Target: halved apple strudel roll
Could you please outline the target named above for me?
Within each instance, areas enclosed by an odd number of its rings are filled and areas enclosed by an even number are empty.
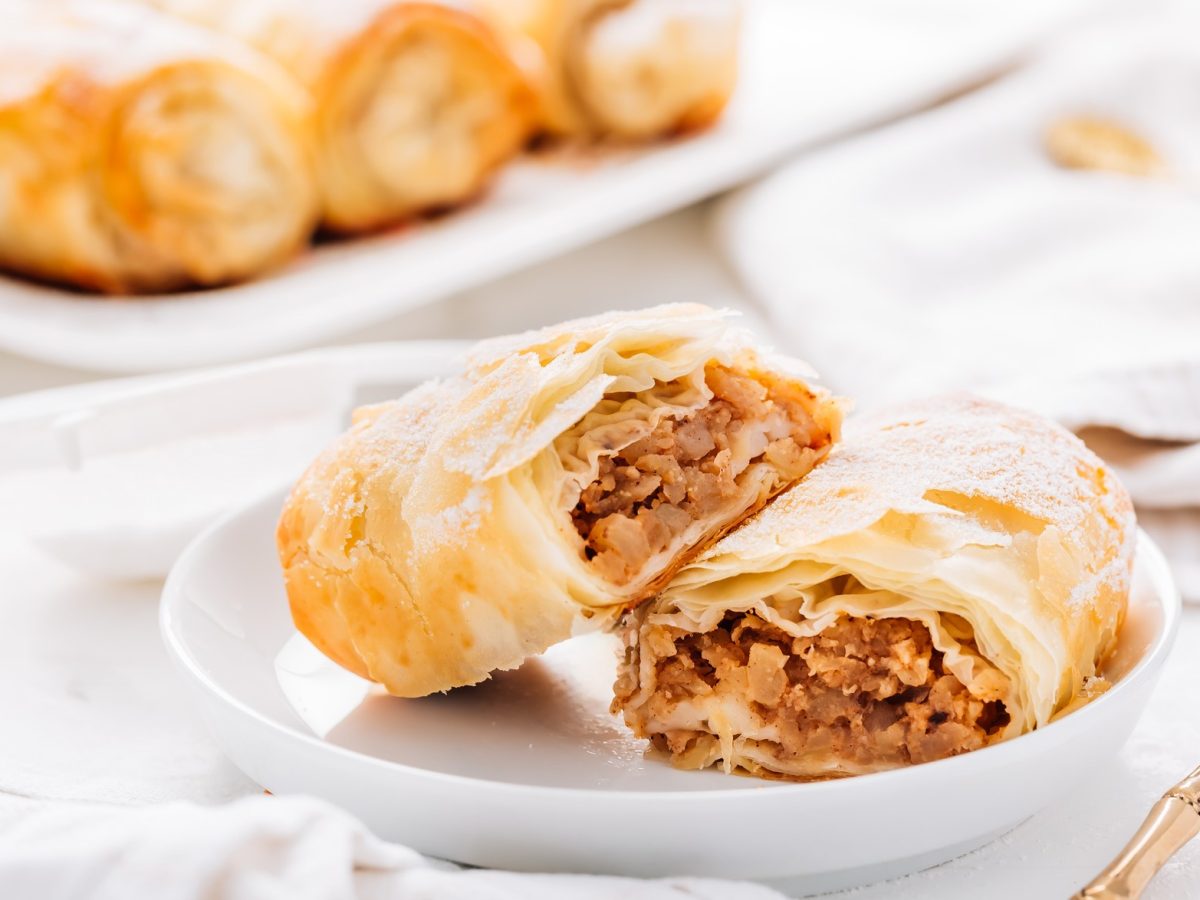
[[[278,529],[278,546],[293,616],[299,630],[331,659],[401,696],[419,696],[481,681],[580,630],[613,624],[621,609],[654,594],[686,560],[803,476],[827,453],[839,430],[838,403],[799,377],[790,361],[763,357],[721,314],[700,306],[670,306],[588,319],[480,345],[461,378],[426,385],[396,402],[359,410],[353,427],[314,463],[289,496]]]
[[[247,278],[289,257],[308,239],[316,219],[316,199],[302,94],[274,64],[234,42],[131,5],[77,2],[38,5],[11,3],[0,49],[0,266],[36,277],[109,292],[145,292],[219,284]]]
[[[630,726],[688,769],[720,764],[758,774],[802,779],[866,773],[951,756],[1035,729],[1105,688],[1096,668],[1114,644],[1127,601],[1135,529],[1130,498],[1101,462],[1072,435],[1050,422],[987,401],[958,397],[920,403],[858,424],[813,474],[679,572],[664,594],[628,613],[620,630],[626,647],[613,702]]]
[[[400,0],[168,0],[144,0],[169,13],[215,28],[251,45],[282,63],[308,92],[311,101],[325,227],[337,232],[357,232],[391,225],[422,212],[463,203],[481,191],[495,170],[523,147],[533,126],[536,102],[524,76],[486,24],[456,4]]]
[[[705,127],[718,118],[727,104],[737,78],[741,9],[737,0],[469,0],[508,39],[514,55],[525,66],[539,90],[542,128],[553,135],[588,138],[608,136],[631,140],[644,140]]]

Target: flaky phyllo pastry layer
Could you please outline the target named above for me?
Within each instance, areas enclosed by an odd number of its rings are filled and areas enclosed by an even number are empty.
[[[283,511],[277,536],[292,612],[298,628],[332,659],[401,696],[417,696],[477,682],[581,630],[612,625],[623,609],[656,593],[683,563],[812,469],[837,437],[841,412],[828,395],[807,385],[793,362],[760,355],[724,315],[704,307],[680,305],[598,317],[479,345],[461,378],[427,384],[398,401],[358,411],[353,428],[322,455],[296,485]]]
[[[1126,492],[1076,437],[1043,419],[982,400],[948,396],[855,423],[846,439],[814,473],[680,571],[663,595],[626,614],[620,629],[626,648],[613,703],[631,726],[687,768],[721,765],[776,776],[807,778],[863,773],[955,755],[1030,731],[1105,688],[1096,667],[1112,647],[1126,608],[1134,537],[1133,511]]]

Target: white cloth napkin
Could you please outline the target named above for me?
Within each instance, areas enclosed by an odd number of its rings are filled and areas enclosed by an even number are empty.
[[[567,896],[584,900],[677,900],[681,897],[715,900],[781,900],[779,893],[754,884],[685,878],[644,881],[596,876],[526,875],[485,870],[461,870],[373,837],[357,820],[324,803],[303,797],[252,797],[219,808],[177,803],[124,811],[89,805],[58,805],[0,826],[0,883],[5,898],[48,900],[127,900],[134,897],[161,900],[367,900],[557,900]]]
[[[1200,8],[1190,3],[1161,3],[1120,12],[1048,47],[1030,65],[979,92],[796,163],[720,205],[714,219],[716,241],[789,345],[815,365],[834,389],[852,395],[860,409],[949,389],[970,389],[1044,412],[1081,433],[1118,471],[1144,513],[1143,522],[1167,545],[1186,593],[1200,600],[1200,541],[1187,540],[1200,534],[1200,41]],[[1156,180],[1058,167],[1043,149],[1046,129],[1060,118],[1080,115],[1114,120],[1146,138],[1166,160],[1173,176]]]
[[[341,900],[345,898],[513,900],[571,897],[657,900],[682,896],[768,900],[779,895],[755,885],[676,879],[663,881],[463,871],[372,837],[361,823],[326,803],[302,798],[262,796],[262,789],[239,773],[207,736],[159,641],[156,602],[162,586],[155,583],[91,584],[0,528],[0,748],[0,900]]]

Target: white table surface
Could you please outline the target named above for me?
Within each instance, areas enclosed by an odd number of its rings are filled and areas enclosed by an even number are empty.
[[[156,629],[159,583],[99,584],[81,578],[28,545],[0,509],[0,761],[0,822],[51,800],[85,800],[124,805],[183,799],[214,803],[261,791],[228,763],[207,736],[169,666]],[[1161,793],[1200,761],[1200,607],[1186,611],[1176,650],[1134,736],[1113,764],[1092,774],[1087,786],[983,849],[926,872],[846,893],[853,898],[1063,898],[1086,881],[1116,853]],[[694,208],[402,318],[349,340],[481,336],[550,322],[592,310],[688,299],[748,309],[752,325],[757,321],[735,283],[708,246],[702,209]],[[86,373],[0,356],[0,395],[88,380]],[[1179,854],[1151,885],[1149,899],[1200,897],[1200,840]]]

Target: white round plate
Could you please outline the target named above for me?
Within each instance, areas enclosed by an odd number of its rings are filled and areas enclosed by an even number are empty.
[[[704,134],[639,150],[522,160],[508,167],[481,203],[438,220],[356,240],[321,244],[285,268],[243,285],[153,298],[99,298],[0,276],[0,348],[53,363],[110,372],[143,372],[226,363],[323,343],[684,206],[753,177],[802,148],[924,105],[1004,69],[1036,42],[1090,6],[1085,0],[981,0],[965,5],[957,0],[859,0],[855,2],[799,3],[794,0],[754,0],[748,11],[738,90],[720,125]]]
[[[651,755],[608,710],[616,654],[608,636],[576,638],[482,685],[420,700],[396,699],[329,662],[296,633],[290,619],[275,554],[274,526],[283,495],[273,494],[211,528],[188,548],[163,590],[162,625],[165,641],[195,695],[216,738],[240,769],[275,793],[307,793],[331,800],[358,816],[380,835],[434,856],[480,866],[524,870],[588,872],[646,876],[687,875],[766,880],[798,893],[827,890],[917,870],[979,846],[1070,791],[1118,751],[1143,710],[1174,637],[1180,614],[1180,600],[1160,551],[1141,534],[1130,613],[1108,673],[1116,685],[1093,703],[1034,733],[971,754],[901,770],[828,782],[793,784],[674,769]]]

